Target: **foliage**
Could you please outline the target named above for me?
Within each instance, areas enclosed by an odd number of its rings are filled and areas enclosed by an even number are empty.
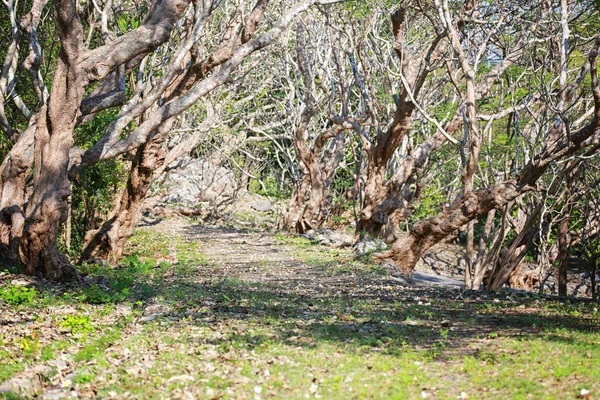
[[[94,332],[94,329],[91,322],[91,318],[89,316],[77,315],[68,315],[63,318],[60,324],[62,328],[74,334],[88,334]]]
[[[258,194],[260,195],[278,199],[282,199],[289,198],[291,192],[289,187],[283,187],[283,186],[274,175],[270,174],[260,180],[255,179],[251,179],[248,190],[252,193]]]
[[[420,201],[412,216],[412,220],[415,222],[427,217],[427,216],[434,215],[439,211],[441,207],[447,200],[441,191],[434,186],[428,186],[423,189],[423,192]]]
[[[73,234],[71,247],[74,254],[78,254],[81,250],[86,232],[99,226],[105,221],[115,202],[115,196],[123,189],[127,176],[126,163],[118,159],[111,159],[80,171],[72,183],[71,205],[72,210]],[[109,110],[101,113],[90,123],[78,128],[75,138],[77,145],[86,148],[90,146],[99,139],[108,125],[116,118],[116,110]]]
[[[25,305],[33,303],[37,299],[39,295],[38,291],[34,288],[29,288],[24,286],[12,285],[2,289],[0,293],[0,298],[10,305]]]

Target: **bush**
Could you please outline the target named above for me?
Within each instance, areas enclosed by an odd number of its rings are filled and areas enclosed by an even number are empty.
[[[12,305],[30,304],[37,298],[38,294],[37,290],[33,288],[22,287],[14,285],[3,289],[0,293],[0,297],[7,303]]]
[[[64,318],[60,325],[64,329],[69,331],[74,334],[82,333],[80,334],[91,333],[94,331],[93,327],[91,323],[91,319],[89,316],[73,315],[69,315]]]

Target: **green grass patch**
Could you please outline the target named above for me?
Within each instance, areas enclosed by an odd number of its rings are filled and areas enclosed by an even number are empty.
[[[141,229],[134,232],[127,245],[126,253],[135,255],[140,258],[148,258],[153,259],[164,258],[169,255],[169,244],[173,241],[170,236],[152,229]]]

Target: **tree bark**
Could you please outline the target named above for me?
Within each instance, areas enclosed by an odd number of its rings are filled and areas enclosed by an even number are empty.
[[[57,281],[78,277],[68,258],[58,250],[57,243],[61,228],[68,217],[68,199],[71,193],[68,174],[73,133],[81,112],[81,106],[86,86],[93,81],[100,80],[116,68],[130,60],[152,50],[169,38],[173,25],[187,6],[186,2],[178,0],[155,3],[149,16],[140,29],[122,36],[107,45],[90,50],[83,43],[84,36],[83,27],[78,15],[76,2],[72,0],[59,0],[56,5],[56,17],[55,22],[61,46],[48,99],[41,87],[38,94],[44,103],[40,111],[30,122],[30,126],[21,136],[2,164],[1,171],[2,196],[0,212],[0,236],[4,251],[24,264],[26,274],[42,276],[47,279]],[[25,201],[25,176],[33,164],[33,190]],[[41,2],[35,2],[32,12],[36,11]],[[30,34],[34,35],[35,26],[31,26]],[[26,60],[30,64],[36,60]]]
[[[303,209],[304,202],[307,196],[309,190],[310,180],[308,174],[303,173],[292,194],[289,205],[288,210],[285,221],[286,228],[292,230],[296,230],[297,223],[299,219]]]
[[[496,209],[490,211],[487,215],[483,233],[480,239],[476,259],[474,264],[472,282],[465,281],[467,288],[479,290],[482,284],[487,268],[485,261],[489,257],[494,259],[495,249],[500,246],[500,244],[496,245],[497,241],[504,240],[504,227],[502,226],[498,232],[494,236],[494,244],[488,253],[486,255],[486,246],[490,236],[496,213]]]
[[[326,216],[325,214],[326,204],[324,203],[325,195],[325,185],[323,175],[318,160],[312,160],[312,161],[309,167],[310,187],[310,193],[309,200],[297,222],[297,229],[298,233],[303,233],[312,229],[318,229],[323,225]]]
[[[0,256],[12,262],[20,262],[19,249],[25,224],[25,215],[23,210],[26,199],[25,193],[26,189],[26,177],[32,165],[35,133],[37,126],[34,122],[21,135],[0,166],[0,207]]]
[[[63,49],[54,77],[49,104],[42,108],[35,134],[34,188],[26,209],[26,219],[23,239],[20,245],[21,260],[26,267],[25,272],[31,275],[41,275],[50,280],[56,281],[72,279],[76,274],[67,257],[59,252],[57,242],[61,226],[66,220],[68,216],[67,200],[71,193],[68,177],[69,153],[78,112],[84,91],[84,86],[80,76],[71,64],[78,54],[67,55],[67,50]]]
[[[304,82],[303,95],[304,107],[300,116],[300,120],[295,130],[293,141],[295,151],[300,163],[301,176],[291,200],[286,225],[295,228],[298,233],[303,233],[309,230],[320,228],[325,221],[328,205],[326,189],[327,183],[332,177],[339,162],[338,153],[343,151],[343,132],[351,126],[339,124],[320,133],[313,141],[312,147],[309,143],[309,126],[317,111],[317,105],[313,94],[314,82],[311,61],[306,52],[305,28],[302,24],[298,24],[296,50],[299,69]],[[326,146],[329,140],[335,138],[332,153],[322,157],[323,150]],[[300,214],[299,210],[308,196],[308,202]]]
[[[568,272],[569,241],[568,237],[569,233],[569,227],[571,206],[570,202],[565,205],[565,209],[559,225],[558,238],[559,265],[558,272],[558,295],[565,297],[567,296],[567,270]]]
[[[125,244],[131,236],[134,228],[141,216],[143,203],[152,182],[153,173],[162,166],[166,154],[163,147],[164,135],[157,135],[155,139],[139,148],[132,162],[131,171],[126,187],[108,219],[99,230],[89,231],[86,235],[81,259],[85,260],[94,258],[107,260],[110,264],[117,264],[122,256]]]

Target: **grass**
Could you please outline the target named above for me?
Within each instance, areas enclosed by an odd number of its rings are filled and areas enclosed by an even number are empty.
[[[326,273],[330,275],[350,275],[354,274],[362,276],[383,275],[387,272],[379,265],[372,262],[370,255],[364,255],[355,261],[353,255],[349,251],[340,249],[332,249],[320,245],[306,238],[279,233],[274,236],[280,244],[290,246],[293,255],[308,265],[320,268]],[[340,263],[340,259],[346,260]]]
[[[593,399],[600,393],[600,343],[598,306],[588,302],[554,300],[532,295],[507,292],[485,293],[429,288],[402,288],[387,279],[379,267],[352,260],[345,261],[345,252],[312,245],[303,239],[278,235],[274,238],[279,249],[290,254],[294,262],[275,264],[257,257],[254,263],[228,267],[206,256],[201,239],[177,237],[156,232],[139,233],[121,267],[84,265],[89,286],[39,286],[31,299],[2,307],[7,321],[0,336],[0,383],[16,376],[29,377],[41,368],[46,388],[72,387],[83,397],[175,397],[214,398],[358,399],[457,398],[463,394],[473,399],[522,398],[568,399],[577,397],[582,389],[590,390]],[[275,280],[262,279],[280,273]],[[237,246],[230,251],[244,251]]]

